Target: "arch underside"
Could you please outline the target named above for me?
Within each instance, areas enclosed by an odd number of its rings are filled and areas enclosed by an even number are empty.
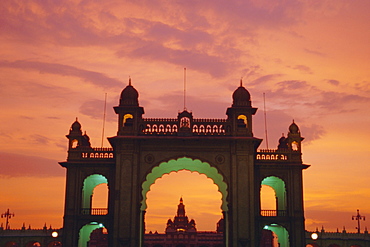
[[[284,227],[277,224],[269,224],[271,225],[266,225],[264,229],[269,230],[273,232],[277,235],[278,239],[279,246],[284,247],[289,247],[289,235],[288,231]]]
[[[83,193],[82,208],[91,208],[91,197],[93,193],[94,188],[99,185],[102,184],[108,184],[108,181],[106,177],[100,174],[93,174],[87,177],[86,177],[83,183]]]
[[[162,177],[164,174],[168,174],[172,172],[176,172],[182,170],[187,170],[193,172],[197,172],[203,174],[212,179],[214,183],[218,186],[218,190],[221,194],[222,198],[221,197],[222,202],[221,207],[222,211],[228,211],[227,202],[226,203],[227,193],[227,185],[222,176],[215,167],[211,167],[207,162],[203,162],[198,159],[193,159],[186,157],[182,157],[177,159],[172,159],[167,162],[163,162],[158,166],[154,167],[151,171],[146,177],[146,181],[143,182],[142,187],[142,195],[143,199],[141,205],[141,210],[145,211],[147,207],[146,200],[147,194],[150,190],[150,186],[155,183],[155,180]]]

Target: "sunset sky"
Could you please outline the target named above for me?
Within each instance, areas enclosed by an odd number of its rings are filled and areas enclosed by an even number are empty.
[[[159,0],[120,1],[76,0],[67,1],[37,0],[3,0],[0,5],[0,101],[1,106],[0,145],[0,214],[8,209],[16,215],[10,220],[12,228],[20,228],[23,223],[39,229],[45,224],[61,228],[64,204],[65,171],[57,162],[66,160],[68,143],[65,136],[76,117],[90,136],[93,146],[101,147],[102,137],[104,98],[107,93],[107,113],[104,137],[115,136],[117,129],[117,119],[112,107],[118,105],[119,95],[131,76],[133,86],[140,92],[139,103],[145,110],[145,117],[176,117],[179,110],[183,110],[183,70],[187,68],[187,109],[192,111],[195,118],[226,118],[225,112],[232,102],[231,94],[239,85],[240,77],[251,94],[253,107],[260,108],[254,118],[254,136],[264,139],[263,96],[265,92],[269,148],[276,148],[278,139],[288,128],[293,119],[298,124],[305,139],[303,143],[303,161],[312,166],[304,172],[304,188],[306,229],[313,230],[322,226],[329,231],[342,230],[344,225],[349,232],[354,232],[357,222],[350,220],[358,208],[364,216],[370,216],[370,44],[370,0],[280,0],[276,1],[264,0],[171,1]],[[183,196],[189,218],[194,218],[199,230],[214,230],[220,215],[221,197],[212,181],[203,175],[183,171],[176,174],[166,175],[155,183],[148,194],[147,230],[163,232],[168,218],[175,216],[178,200]],[[110,146],[105,138],[103,146]],[[265,140],[260,148],[267,148]],[[362,226],[370,226],[366,220]]]

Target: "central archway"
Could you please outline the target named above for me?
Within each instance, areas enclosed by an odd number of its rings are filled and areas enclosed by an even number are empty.
[[[147,194],[150,190],[150,186],[155,183],[156,179],[161,178],[165,174],[169,174],[172,172],[177,172],[181,170],[187,170],[191,172],[197,172],[206,175],[206,177],[211,179],[218,186],[218,190],[221,194],[221,209],[224,213],[225,227],[225,239],[228,239],[228,220],[226,212],[228,211],[228,205],[226,200],[227,196],[227,191],[228,187],[222,175],[218,171],[215,167],[212,167],[209,163],[200,161],[199,159],[194,159],[186,157],[181,157],[177,159],[172,159],[166,162],[163,162],[156,166],[147,174],[146,179],[142,184],[142,192],[141,213],[141,235],[140,239],[144,239],[143,238],[144,213],[147,208]],[[228,247],[227,241],[225,246]],[[139,244],[142,246],[142,243]]]
[[[147,194],[150,190],[150,186],[154,183],[156,179],[161,178],[164,174],[168,174],[182,170],[187,170],[192,172],[196,171],[200,174],[204,174],[209,178],[217,185],[218,189],[221,194],[221,201],[222,199],[221,210],[227,212],[228,210],[228,206],[226,201],[227,195],[227,185],[222,176],[215,167],[211,167],[207,162],[203,162],[198,159],[193,159],[186,157],[182,157],[177,159],[172,159],[167,162],[163,162],[158,166],[154,167],[148,175],[142,185],[142,195],[141,210],[145,211],[147,207],[146,199],[147,201]]]

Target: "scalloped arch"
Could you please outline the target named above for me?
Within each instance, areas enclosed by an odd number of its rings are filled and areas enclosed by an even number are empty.
[[[212,179],[214,183],[218,186],[218,190],[222,196],[222,203],[221,207],[222,211],[228,211],[227,202],[226,203],[227,193],[227,185],[224,181],[223,177],[216,168],[210,166],[207,162],[203,162],[198,159],[193,159],[186,157],[176,159],[172,159],[167,162],[163,162],[158,166],[154,167],[151,171],[146,177],[146,181],[143,182],[142,187],[142,194],[143,200],[141,204],[141,210],[143,211],[147,209],[146,198],[147,194],[150,190],[150,186],[154,183],[156,179],[161,178],[164,174],[168,174],[172,172],[176,172],[182,170],[187,170],[193,172],[195,171],[201,174],[203,174]]]

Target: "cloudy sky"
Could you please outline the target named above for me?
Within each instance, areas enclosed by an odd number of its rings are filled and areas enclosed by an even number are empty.
[[[17,215],[11,219],[11,227],[18,228],[24,223],[40,229],[44,224],[61,227],[64,203],[65,171],[56,162],[66,160],[67,140],[65,136],[76,116],[91,139],[93,146],[101,146],[104,100],[107,93],[107,112],[105,137],[114,136],[117,130],[117,120],[112,107],[118,104],[119,95],[131,76],[133,84],[140,94],[140,105],[145,108],[145,117],[176,117],[179,110],[183,110],[183,70],[187,68],[187,107],[197,118],[225,118],[226,108],[230,106],[232,92],[238,87],[240,78],[251,94],[253,106],[259,108],[254,120],[254,135],[264,139],[263,114],[263,94],[265,92],[269,147],[274,148],[281,133],[285,133],[293,119],[298,124],[305,139],[303,146],[304,162],[312,166],[303,173],[307,230],[323,226],[328,230],[342,229],[344,225],[348,231],[355,231],[356,222],[350,220],[358,208],[363,215],[370,215],[370,190],[368,179],[370,172],[370,71],[370,17],[368,13],[370,2],[366,0],[281,0],[277,1],[261,0],[174,1],[156,0],[123,1],[71,0],[54,1],[48,0],[3,0],[0,6],[0,102],[1,106],[0,145],[0,210],[4,211],[8,208]],[[154,184],[148,196],[147,229],[163,231],[168,218],[174,216],[180,196],[184,196],[188,217],[196,219],[198,230],[213,230],[220,215],[220,196],[212,181],[196,173],[180,172],[165,176]],[[188,187],[177,186],[179,180]],[[265,140],[260,148],[268,146]]]

